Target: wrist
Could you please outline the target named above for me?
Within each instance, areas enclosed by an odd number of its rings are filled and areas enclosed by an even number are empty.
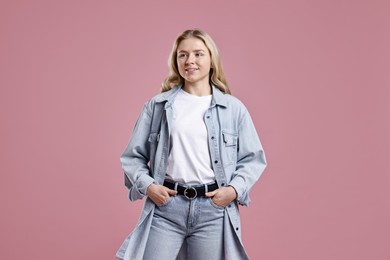
[[[153,181],[151,184],[150,183],[146,190],[146,195],[148,195],[148,197],[151,190],[151,188],[152,190],[155,185],[156,185]]]
[[[228,187],[232,188],[230,189],[233,190],[234,194],[234,199],[236,199],[238,195],[236,190],[233,186],[229,185]]]

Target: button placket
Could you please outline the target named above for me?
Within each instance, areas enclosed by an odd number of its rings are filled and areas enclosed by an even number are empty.
[[[205,121],[208,133],[212,142],[209,142],[210,155],[214,166],[213,168],[216,176],[217,181],[221,186],[221,183],[226,183],[224,172],[222,165],[220,162],[221,160],[218,145],[218,140],[216,137],[217,132],[215,126],[214,121],[211,119],[216,118],[218,117],[215,115],[216,111],[215,112],[216,107],[212,107],[206,112],[205,117]],[[213,114],[213,116],[211,115],[209,114]]]

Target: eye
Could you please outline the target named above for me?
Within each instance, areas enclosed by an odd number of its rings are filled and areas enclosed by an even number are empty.
[[[196,52],[195,57],[200,57],[205,55],[202,53],[197,53]]]
[[[178,56],[178,58],[185,58],[186,56],[186,54],[184,53],[179,53]]]

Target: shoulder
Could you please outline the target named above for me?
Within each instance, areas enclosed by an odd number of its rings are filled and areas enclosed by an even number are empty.
[[[231,113],[242,116],[248,113],[247,107],[245,105],[240,99],[230,94],[225,94],[221,93],[218,98],[217,104],[218,104],[227,111],[225,112]]]
[[[229,108],[236,109],[241,109],[246,110],[246,108],[242,101],[237,98],[238,97],[233,96],[230,94],[224,93],[217,88],[218,87],[213,86],[213,97],[216,104],[229,109]]]
[[[224,97],[226,101],[227,106],[232,106],[230,107],[238,108],[246,110],[246,107],[242,101],[236,97],[230,94],[224,94]]]
[[[163,107],[165,103],[171,100],[173,96],[177,93],[180,88],[180,86],[175,86],[177,87],[174,87],[170,90],[165,92],[159,93],[154,96],[148,100],[145,104],[145,109],[147,109],[149,111],[153,111],[155,106],[160,103],[162,108]]]

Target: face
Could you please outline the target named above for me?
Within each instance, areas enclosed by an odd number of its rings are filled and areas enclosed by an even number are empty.
[[[193,85],[191,86],[200,85],[209,86],[209,76],[211,65],[211,59],[210,54],[208,49],[203,42],[203,41],[197,38],[190,38],[182,40],[178,46],[177,51],[177,61],[179,73],[185,80],[185,85]]]

